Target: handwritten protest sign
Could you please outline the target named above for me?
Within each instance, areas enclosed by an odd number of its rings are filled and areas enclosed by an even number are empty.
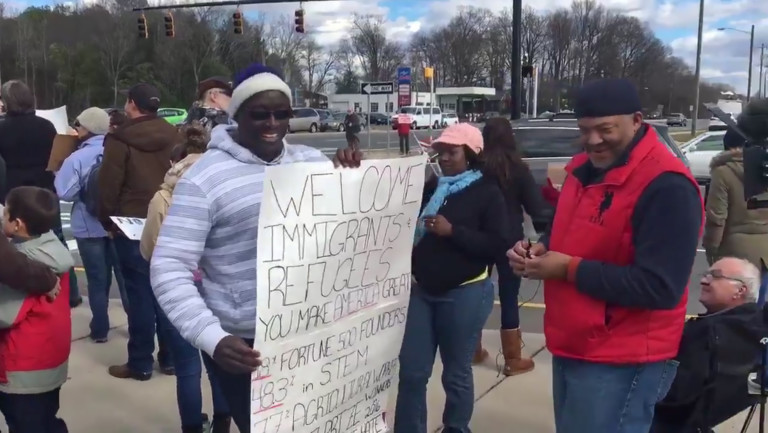
[[[401,159],[364,161],[360,169],[334,169],[330,163],[297,164],[267,167],[259,222],[257,286],[258,312],[255,347],[262,352],[264,365],[252,376],[252,433],[369,433],[386,431],[382,414],[397,376],[399,350],[403,336],[411,284],[410,266],[413,237],[421,201],[426,164],[424,155]]]
[[[125,217],[111,216],[110,218],[125,235],[129,240],[140,240],[142,235],[146,219],[139,218]]]

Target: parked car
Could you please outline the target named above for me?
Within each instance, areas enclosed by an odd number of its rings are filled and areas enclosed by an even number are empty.
[[[529,166],[538,185],[542,187],[547,186],[548,166],[553,163],[565,165],[576,154],[580,152],[579,140],[580,134],[576,121],[564,119],[554,122],[544,121],[540,120],[526,120],[516,121],[513,125],[518,148],[523,158]],[[661,125],[651,125],[670,151],[688,166],[688,161],[673,139],[669,135],[668,127]],[[542,218],[532,219],[537,231],[544,230],[552,215],[546,215]]]
[[[371,113],[370,116],[370,124],[373,125],[388,125],[390,122],[390,117],[382,113]]]
[[[158,117],[160,117],[164,119],[173,125],[177,125],[183,122],[187,117],[187,111],[183,109],[177,108],[160,108],[157,113]]]
[[[441,122],[441,126],[444,128],[451,125],[459,123],[459,119],[457,114],[455,113],[443,113]]]
[[[710,163],[713,158],[724,150],[723,143],[723,138],[726,132],[725,130],[717,130],[715,131],[709,131],[696,137],[680,146],[681,150],[688,160],[690,164],[691,171],[694,177],[700,185],[707,186],[710,181]]]
[[[671,127],[674,126],[679,126],[683,127],[687,126],[687,118],[683,114],[679,113],[673,113],[667,117],[666,122],[667,126]]]
[[[311,133],[317,132],[319,130],[321,123],[321,116],[318,110],[311,108],[294,108],[294,117],[289,120],[289,132],[307,131]]]
[[[333,113],[328,116],[321,119],[320,130],[321,132],[332,131],[341,132],[345,131],[344,119],[347,113]]]

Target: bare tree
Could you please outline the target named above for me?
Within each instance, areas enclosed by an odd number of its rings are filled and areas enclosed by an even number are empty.
[[[113,95],[112,105],[117,105],[119,87],[119,83],[123,73],[130,67],[129,54],[133,46],[136,36],[132,27],[128,27],[120,15],[116,15],[110,14],[105,11],[103,20],[94,24],[94,29],[92,36],[95,44],[98,48],[101,64],[105,71],[112,85]]]
[[[560,106],[562,80],[568,66],[569,55],[572,44],[571,43],[573,32],[573,22],[568,10],[564,9],[560,9],[550,15],[547,22],[547,28],[549,35],[548,57],[551,69],[550,74],[556,87],[555,90],[555,107],[559,112]]]
[[[287,16],[280,16],[267,26],[266,36],[267,46],[269,54],[266,59],[266,63],[281,70],[285,77],[285,81],[294,86],[301,83],[301,69],[298,59],[298,55],[305,38],[302,34],[295,32],[292,20]]]
[[[333,73],[339,66],[339,54],[337,50],[331,49],[324,50],[313,38],[307,37],[303,42],[300,48],[299,57],[306,76],[307,90],[313,93],[320,93],[331,80]]]
[[[387,40],[385,30],[383,18],[376,16],[356,16],[353,21],[351,49],[355,52],[362,66],[364,79],[374,81],[394,80],[397,68],[405,58],[405,49],[397,43]]]

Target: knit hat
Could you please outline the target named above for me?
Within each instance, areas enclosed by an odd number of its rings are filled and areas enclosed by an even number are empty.
[[[437,139],[432,142],[432,145],[440,143],[452,146],[460,146],[465,145],[471,149],[475,154],[479,154],[483,149],[484,145],[481,131],[477,128],[467,123],[458,123],[447,127]]]
[[[724,150],[731,150],[731,149],[744,147],[746,143],[746,138],[744,137],[735,130],[729,127],[723,137],[723,142]]]
[[[239,73],[236,77],[230,103],[227,110],[230,116],[234,117],[243,103],[255,94],[265,91],[273,90],[281,92],[286,95],[292,105],[292,93],[290,87],[283,80],[280,73],[276,70],[270,67],[257,63],[253,63],[247,68]]]
[[[82,112],[76,119],[78,124],[93,134],[98,135],[103,135],[109,133],[110,118],[106,111],[97,107],[90,107]]]
[[[585,84],[578,92],[574,106],[574,111],[577,118],[592,118],[634,114],[642,111],[642,105],[636,88],[629,80],[611,78],[596,80]]]

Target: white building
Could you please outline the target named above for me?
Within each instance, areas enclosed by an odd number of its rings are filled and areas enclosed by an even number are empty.
[[[328,108],[332,110],[346,111],[347,109],[351,108],[358,112],[368,112],[367,104],[368,102],[368,96],[359,94],[333,94],[328,96]],[[394,113],[397,106],[398,95],[395,91],[390,95],[370,95],[370,101],[371,105],[370,110],[371,113]],[[412,104],[420,106],[431,105],[431,95],[426,92],[412,92],[411,96]]]
[[[435,91],[435,105],[440,107],[443,112],[456,112],[460,114],[474,112],[481,112],[476,108],[483,105],[477,103],[497,94],[495,89],[482,87],[437,87]],[[368,112],[367,106],[368,96],[359,94],[333,94],[328,96],[328,108],[334,110],[345,111],[350,108],[360,112]],[[393,113],[397,107],[397,93],[393,91],[392,95],[370,95],[370,104],[370,113]],[[431,95],[427,92],[412,92],[411,97],[412,105],[419,106],[431,106]]]

